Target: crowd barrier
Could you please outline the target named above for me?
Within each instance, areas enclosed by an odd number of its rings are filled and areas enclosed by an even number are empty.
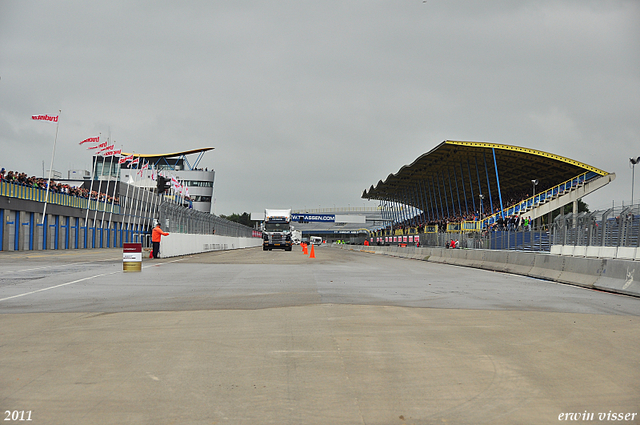
[[[434,247],[420,247],[333,245],[339,248],[420,260],[437,263],[455,265],[516,274],[567,284],[640,297],[640,273],[636,273],[636,269],[640,269],[640,261],[625,259],[577,257],[548,253],[470,249],[449,249]]]
[[[262,245],[262,238],[248,237],[237,237],[214,235],[191,234],[177,233],[170,233],[169,236],[162,237],[160,249],[160,257],[164,258],[180,256],[220,250],[239,249],[260,246]]]

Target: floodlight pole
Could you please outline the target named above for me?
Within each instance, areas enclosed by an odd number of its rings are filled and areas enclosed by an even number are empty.
[[[634,196],[634,185],[635,177],[634,179],[635,169],[635,165],[640,162],[640,157],[636,158],[630,158],[630,162],[632,165],[632,187],[631,202],[631,206],[633,206]]]

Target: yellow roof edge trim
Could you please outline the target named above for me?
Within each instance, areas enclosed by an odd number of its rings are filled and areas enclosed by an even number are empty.
[[[144,154],[128,153],[122,152],[122,155],[132,155],[135,157],[145,158],[158,157],[172,157],[181,155],[185,155],[197,153],[204,152],[215,149],[216,148],[210,147],[201,148],[178,152],[161,154]]]
[[[444,144],[474,147],[481,147],[499,149],[520,152],[549,158],[573,165],[596,173],[603,176],[610,174],[608,172],[578,161],[558,155],[538,150],[516,146],[501,144],[486,142],[462,141],[445,140]]]

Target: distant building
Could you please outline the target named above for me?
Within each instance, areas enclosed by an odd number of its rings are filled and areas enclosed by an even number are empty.
[[[68,170],[68,179],[71,180],[79,180],[90,179],[91,175],[90,171],[86,170]]]
[[[56,180],[58,180],[62,178],[62,172],[55,170],[46,170],[44,178],[49,178],[49,174],[51,177],[51,179]]]

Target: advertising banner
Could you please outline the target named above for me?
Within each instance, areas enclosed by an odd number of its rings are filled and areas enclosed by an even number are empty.
[[[292,214],[291,220],[295,222],[299,222],[301,218],[305,222],[335,222],[335,214]]]

